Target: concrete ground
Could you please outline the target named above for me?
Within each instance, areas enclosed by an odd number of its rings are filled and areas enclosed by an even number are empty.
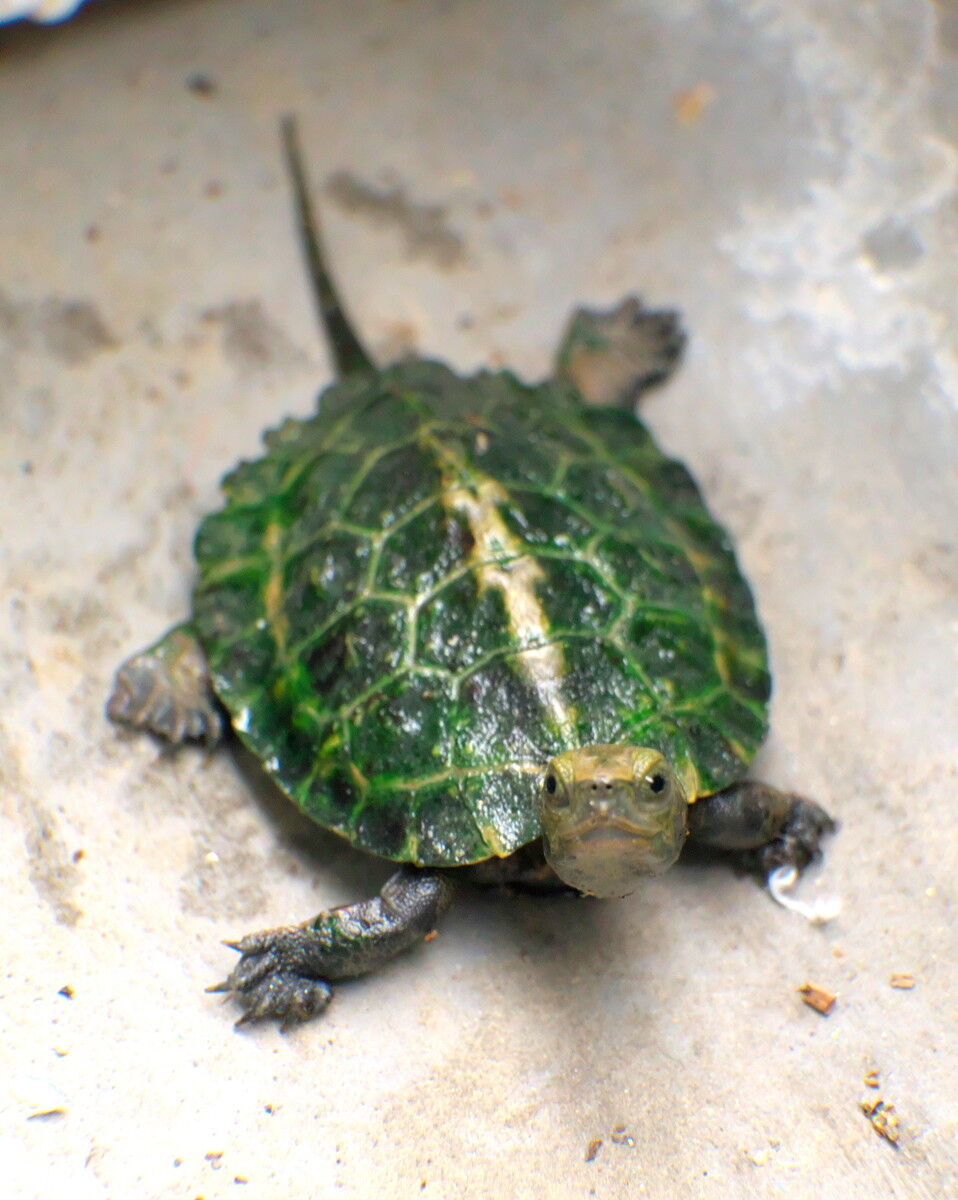
[[[922,0],[827,4],[812,0],[515,0],[100,2],[63,27],[0,30],[0,517],[3,571],[0,854],[4,923],[0,1002],[0,1161],[15,1198],[202,1197],[814,1198],[958,1197],[958,987],[955,932],[958,864],[958,265],[958,9]],[[234,1009],[202,991],[233,962],[219,939],[303,917],[376,888],[385,872],[315,830],[230,753],[167,755],[107,725],[102,710],[114,665],[186,611],[192,527],[217,501],[217,478],[285,413],[307,414],[331,372],[314,324],[278,157],[277,116],[298,112],[338,271],[368,342],[383,358],[416,346],[465,369],[506,361],[531,378],[546,372],[560,328],[575,301],[608,302],[633,289],[684,309],[692,336],[685,369],[644,410],[665,446],[688,461],[736,538],[769,631],[776,677],[772,735],[756,772],[822,799],[844,823],[806,897],[840,893],[843,916],[819,929],[776,907],[753,882],[717,865],[686,864],[619,903],[472,898],[450,913],[436,942],[370,979],[342,988],[328,1015],[284,1037],[271,1026],[233,1033]],[[881,1138],[859,1104],[894,1104],[898,1144]],[[796,989],[810,979],[839,997],[827,1018],[803,1004]]]

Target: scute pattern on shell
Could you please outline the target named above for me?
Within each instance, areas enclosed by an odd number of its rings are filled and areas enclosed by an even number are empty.
[[[527,386],[506,372],[461,379],[439,363],[412,362],[336,384],[323,395],[317,417],[287,422],[267,436],[265,457],[241,465],[224,480],[226,506],[203,521],[194,546],[199,567],[193,615],[220,696],[240,736],[289,795],[309,815],[374,854],[423,864],[456,865],[511,851],[539,835],[535,799],[540,769],[550,756],[573,745],[625,741],[658,747],[706,794],[740,777],[765,733],[769,687],[763,635],[726,534],[710,517],[687,470],[662,454],[641,422],[625,411],[586,408],[565,383]],[[504,550],[485,573],[476,558],[475,511],[449,501],[454,493],[496,498],[494,518]],[[539,641],[518,630],[495,571],[512,572],[536,607]],[[543,703],[542,673],[560,661],[562,669],[552,713]]]

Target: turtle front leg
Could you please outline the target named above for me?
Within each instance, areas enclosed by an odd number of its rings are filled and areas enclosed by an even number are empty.
[[[212,688],[205,655],[190,626],[183,624],[173,628],[155,644],[125,661],[117,670],[112,691],[107,704],[107,715],[113,721],[153,733],[175,745],[187,739],[204,740],[210,747],[220,740],[223,729],[223,722]]]
[[[304,924],[255,933],[229,945],[242,956],[226,980],[207,991],[233,993],[246,1010],[236,1025],[263,1018],[279,1018],[285,1028],[323,1012],[333,997],[331,983],[364,975],[430,936],[451,901],[454,888],[446,875],[405,865],[389,879],[376,897],[323,912]]]
[[[564,334],[557,357],[556,374],[572,382],[587,403],[631,408],[644,392],[667,379],[678,365],[685,342],[678,314],[672,310],[646,310],[636,297],[629,297],[610,310],[576,309]]]
[[[735,852],[745,866],[763,874],[774,900],[816,923],[831,919],[838,913],[835,904],[829,901],[815,908],[787,895],[804,868],[821,853],[821,840],[837,828],[836,823],[820,805],[797,795],[783,792],[759,782],[742,781],[691,805],[688,818],[689,836],[693,843],[706,847]]]

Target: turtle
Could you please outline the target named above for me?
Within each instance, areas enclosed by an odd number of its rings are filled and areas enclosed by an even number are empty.
[[[777,900],[801,908],[786,892],[836,825],[818,803],[745,777],[766,732],[771,685],[765,635],[728,534],[711,514],[687,468],[665,454],[635,412],[638,398],[671,375],[686,342],[677,311],[648,309],[634,296],[609,309],[579,308],[566,327],[551,378],[531,383],[504,369],[461,376],[439,361],[414,356],[380,368],[361,344],[331,276],[294,121],[286,118],[281,137],[300,237],[336,374],[310,418],[286,420],[264,436],[263,456],[238,465],[223,478],[224,505],[201,521],[195,539],[196,578],[189,618],[119,667],[107,706],[108,717],[178,745],[191,739],[215,745],[230,727],[289,799],[318,824],[397,866],[377,896],[322,912],[303,924],[257,932],[229,944],[241,955],[226,980],[209,990],[229,993],[241,1003],[240,1022],[275,1017],[286,1027],[324,1011],[338,982],[365,974],[433,935],[461,881],[599,897],[624,897],[647,875],[666,871],[689,843],[731,853],[765,879]]]

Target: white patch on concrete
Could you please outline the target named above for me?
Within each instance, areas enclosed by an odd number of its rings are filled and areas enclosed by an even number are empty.
[[[80,6],[83,0],[0,0],[0,23],[28,17],[35,20],[48,23],[64,20],[72,15]]]
[[[771,871],[767,878],[767,885],[772,898],[780,905],[789,911],[793,912],[815,925],[825,924],[837,918],[840,914],[842,905],[838,897],[822,897],[810,902],[802,900],[791,894],[799,879],[799,872],[795,866],[783,865]]]
[[[748,320],[763,328],[763,350],[745,349],[757,371],[766,360],[789,365],[762,382],[781,408],[822,383],[840,388],[844,371],[899,370],[914,357],[927,358],[932,372],[927,387],[937,393],[942,407],[955,406],[958,389],[958,359],[949,332],[955,307],[946,281],[953,250],[947,224],[939,221],[958,188],[958,149],[929,126],[926,114],[938,55],[934,5],[910,5],[862,22],[859,37],[849,37],[848,27],[825,7],[812,5],[783,6],[770,0],[749,0],[741,9],[769,41],[790,47],[796,81],[805,87],[823,163],[821,175],[809,182],[802,202],[744,204],[739,227],[721,239],[721,247],[750,278],[745,301]],[[912,263],[883,265],[869,250],[870,238],[891,220],[911,239],[918,252]]]

